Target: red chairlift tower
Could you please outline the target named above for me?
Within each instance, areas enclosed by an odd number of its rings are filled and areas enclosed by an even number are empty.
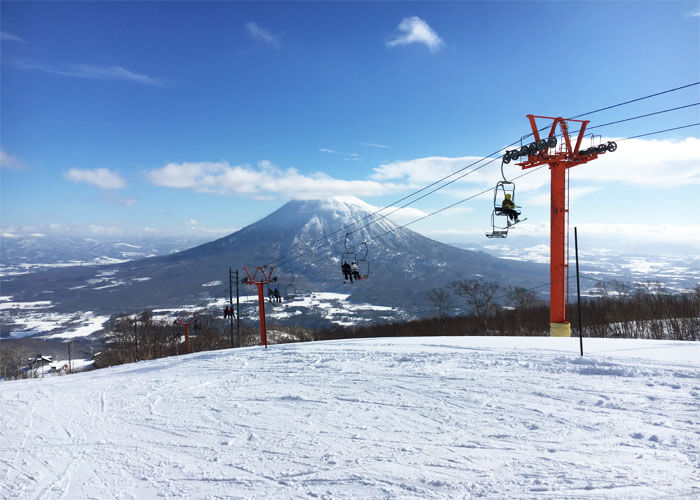
[[[265,311],[263,287],[267,284],[277,281],[277,277],[271,277],[275,267],[266,266],[256,267],[252,277],[247,268],[243,267],[247,277],[243,279],[243,283],[251,285],[257,285],[258,293],[260,321],[261,343],[267,349],[266,328]]]
[[[182,312],[177,314],[177,324],[184,327],[185,341],[185,345],[186,353],[189,354],[190,352],[189,331],[189,327],[195,320],[196,312],[189,315],[190,314]]]
[[[599,154],[615,151],[617,147],[615,143],[600,144],[584,150],[580,149],[588,121],[531,115],[527,115],[533,132],[535,142],[521,148],[520,157],[527,153],[527,160],[517,164],[526,169],[546,164],[550,166],[551,182],[550,263],[550,335],[558,337],[570,337],[570,328],[567,315],[567,293],[569,203],[568,192],[568,168],[585,163],[597,158]],[[535,119],[552,120],[551,127],[546,137],[542,137]],[[573,122],[579,124],[578,136],[574,145],[569,135],[569,124]],[[552,143],[556,145],[557,126],[562,137],[558,147],[551,147]]]

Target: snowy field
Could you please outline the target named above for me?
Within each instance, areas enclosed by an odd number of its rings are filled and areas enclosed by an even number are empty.
[[[434,337],[332,341],[199,353],[61,377],[0,383],[0,498],[314,498],[361,499],[370,498],[657,499],[700,498],[700,343],[585,338],[586,357],[579,357],[577,338]]]

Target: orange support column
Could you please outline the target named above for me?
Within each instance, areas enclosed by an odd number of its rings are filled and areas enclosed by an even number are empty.
[[[524,149],[522,154],[527,156],[527,160],[517,163],[524,169],[536,167],[548,164],[551,174],[550,279],[550,336],[570,337],[570,326],[567,319],[566,302],[567,268],[567,202],[567,169],[591,161],[607,151],[611,152],[617,150],[617,145],[612,142],[582,151],[580,150],[585,131],[589,121],[531,115],[527,115],[533,132],[534,142]],[[580,126],[576,142],[572,143],[569,133],[569,122],[576,123]],[[551,120],[551,127],[539,129],[536,123],[537,119]],[[549,128],[546,138],[539,134]],[[556,139],[560,133],[562,142]],[[517,158],[520,154],[515,149]],[[561,131],[557,135],[557,127]]]
[[[273,277],[272,274],[274,270],[274,267],[268,266],[264,266],[260,267],[257,267],[252,276],[246,267],[244,270],[247,276],[243,281],[245,283],[251,285],[257,285],[258,292],[261,338],[261,344],[267,348],[266,327],[264,289],[263,290],[264,285],[277,281],[277,277]]]
[[[185,342],[186,352],[188,355],[190,352],[189,331],[189,323],[184,323]]]
[[[566,280],[566,262],[565,257],[566,233],[566,166],[563,162],[550,162],[551,182],[550,256],[550,336],[570,337],[570,327],[567,319],[565,294]]]
[[[261,281],[257,283],[258,292],[259,306],[260,324],[261,340],[261,344],[267,348],[266,333],[265,303],[263,289],[264,285]]]

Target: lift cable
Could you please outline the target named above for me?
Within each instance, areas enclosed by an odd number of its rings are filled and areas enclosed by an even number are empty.
[[[351,233],[355,232],[373,223],[377,222],[398,211],[444,187],[484,167],[499,158],[492,158],[494,156],[499,154],[502,149],[515,145],[519,141],[515,141],[509,145],[477,160],[423,187],[418,190],[411,193],[398,200],[367,215],[356,221],[354,221],[329,234],[316,239],[308,244],[311,245],[328,238],[386,210],[397,204],[402,202],[420,193],[481,162],[489,158],[493,159],[488,162],[432,191],[400,207],[396,208],[389,213],[384,215],[353,231]],[[267,265],[275,264],[285,256],[281,256]],[[293,251],[292,253],[302,252],[302,256],[307,251]],[[327,243],[316,248],[322,248],[330,244]]]
[[[522,141],[522,138],[513,142],[484,157],[461,168],[399,199],[386,206],[379,209],[369,214],[358,220],[346,225],[335,231],[310,242],[309,246],[328,238],[351,227],[356,224],[369,218],[430,188],[471,167],[490,157],[499,156],[501,151]],[[673,92],[697,85],[700,85],[700,82],[695,82],[690,84],[670,89],[627,101],[577,115],[569,119],[572,119],[610,109],[657,96]],[[285,256],[281,256],[266,265],[274,264],[281,260]],[[401,209],[422,198],[422,197],[391,212],[392,213]],[[302,255],[307,251],[301,251]],[[526,137],[533,134],[529,134],[524,137]]]
[[[700,85],[700,81],[681,86],[652,94],[631,100],[623,102],[602,108],[584,113],[568,118],[570,119],[574,119],[607,110],[636,102],[669,93],[687,88],[698,85]]]
[[[364,242],[370,242],[397,231],[415,223],[454,207],[460,204],[493,191],[492,187],[473,195],[442,208],[434,211],[419,218],[402,225],[389,230],[379,235],[372,237]],[[327,246],[343,241],[344,237],[326,243],[308,251],[305,254],[317,251]],[[514,180],[531,174],[547,166],[548,165],[543,165],[526,171],[520,175],[515,177]],[[302,257],[304,254],[297,256],[289,256],[282,263],[295,260]],[[371,222],[356,230],[357,231],[371,224]],[[323,256],[319,261],[328,257]]]
[[[485,190],[470,196],[447,206],[434,211],[419,218],[405,224],[397,227],[380,235],[376,236],[368,241],[380,238],[397,230],[402,229],[408,226],[461,204],[488,193],[492,193],[494,188],[490,187]],[[533,169],[529,169],[523,173],[513,178],[513,180],[519,179],[527,175],[529,175],[540,170],[545,167],[548,167],[547,163]]]
[[[671,108],[655,112],[636,116],[624,119],[606,123],[587,128],[587,130],[590,130],[606,126],[625,122],[647,117],[669,112],[687,108],[700,105],[700,102],[697,102],[690,104],[673,108]]]
[[[700,101],[682,106],[666,109],[650,113],[627,118],[594,126],[586,128],[586,131],[592,130],[598,128],[620,123],[626,122],[638,119],[656,115],[700,105]],[[578,130],[570,132],[570,135],[576,135],[580,130],[579,128]],[[563,137],[563,134],[556,134],[556,137]]]
[[[490,161],[472,170],[465,173],[449,182],[442,185],[404,205],[396,208],[390,212],[370,221],[354,230],[345,234],[350,235],[363,229],[420,200],[470,174],[490,164],[500,158],[492,158]],[[345,236],[334,240],[327,240],[325,243],[314,248],[303,252],[299,256],[292,255],[282,256],[278,257],[277,261],[281,261],[277,265],[282,265],[287,262],[299,258],[308,253],[314,252],[338,242],[343,241]],[[402,227],[390,230],[383,234],[388,234]],[[480,195],[486,192],[491,192],[494,188],[491,188],[479,194]],[[337,231],[325,237],[327,238],[338,232]],[[375,237],[364,241],[372,241]],[[360,220],[350,225],[361,222]],[[468,200],[461,200],[463,202]],[[419,221],[417,220],[410,223]]]
[[[570,119],[575,119],[592,114],[611,109],[636,102],[644,100],[658,96],[685,89],[693,86],[700,85],[700,81],[674,88],[651,94],[627,101],[608,106],[574,116],[567,118]],[[523,138],[534,135],[531,133],[524,135]],[[548,127],[543,127],[537,131],[544,131]]]
[[[681,126],[667,129],[655,132],[647,133],[621,139],[617,141],[622,141],[632,139],[653,135],[666,132],[673,131],[700,125],[700,122],[690,124]]]
[[[374,237],[368,241],[372,241],[403,228],[449,209],[483,195],[492,192],[492,187],[476,194],[449,205],[419,218]],[[340,241],[345,237],[338,239],[329,241],[315,248],[301,252],[296,251],[286,255],[280,256],[276,261],[283,261],[281,264],[299,259],[305,255],[315,252]],[[691,127],[700,125],[700,122],[691,124],[647,133],[624,138],[618,140],[620,141],[648,136]],[[521,178],[547,166],[546,164],[530,170],[512,179],[515,180]],[[371,221],[360,228],[347,234],[351,234],[377,221]],[[320,258],[309,263],[315,263],[328,258],[325,255]],[[431,191],[431,193],[441,189],[443,186]],[[411,202],[400,208],[404,208],[412,203]],[[489,163],[491,163],[497,159],[493,158]],[[481,166],[480,168],[487,165],[488,163]]]

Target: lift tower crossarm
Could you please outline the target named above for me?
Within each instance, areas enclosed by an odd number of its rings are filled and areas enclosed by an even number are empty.
[[[597,153],[593,153],[583,158],[579,153],[581,144],[585,135],[585,130],[590,121],[571,119],[566,119],[559,117],[551,117],[532,115],[527,115],[532,129],[534,138],[536,143],[541,140],[540,130],[537,125],[536,119],[540,119],[553,120],[552,125],[548,135],[548,139],[557,136],[556,130],[559,125],[564,142],[563,146],[552,152],[547,149],[528,156],[527,160],[518,164],[524,169],[536,167],[545,164],[550,164],[554,161],[558,161],[565,162],[565,168],[569,168],[573,166],[587,162],[597,157]],[[581,124],[574,147],[572,144],[567,122],[575,122]]]

